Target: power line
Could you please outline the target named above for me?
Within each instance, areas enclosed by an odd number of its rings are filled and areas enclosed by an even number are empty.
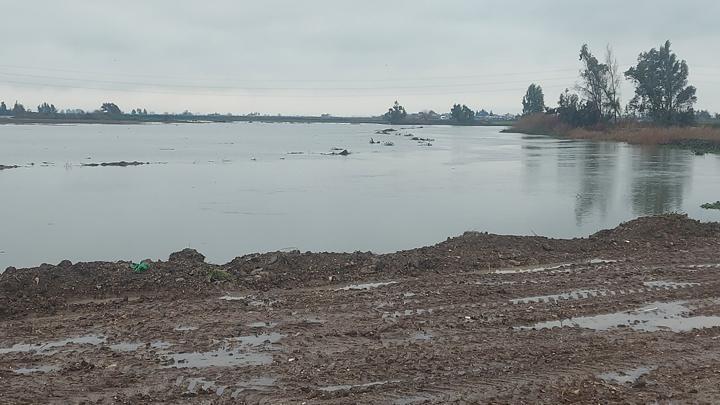
[[[168,88],[179,88],[205,90],[226,90],[231,89],[253,91],[289,91],[293,90],[308,91],[351,91],[384,90],[396,89],[401,90],[420,89],[443,88],[464,88],[477,86],[498,85],[524,83],[528,80],[499,81],[485,82],[473,82],[453,84],[435,84],[403,86],[359,87],[266,87],[250,86],[236,87],[229,85],[204,85],[165,83],[134,82],[110,80],[78,79],[65,77],[4,72],[0,72],[0,76],[57,80],[64,81],[133,86]],[[551,81],[561,80],[565,81],[572,80],[567,77],[553,77],[542,80],[546,82]]]
[[[176,76],[168,75],[133,74],[125,73],[121,74],[95,71],[86,71],[80,70],[25,66],[0,64],[0,68],[20,70],[26,71],[28,70],[73,73],[86,75],[90,74],[102,76],[129,77],[140,77],[160,79],[166,79],[170,78],[174,79],[192,81],[199,81],[208,80],[208,76],[215,80],[249,83],[266,82],[306,82],[319,83],[326,82],[330,83],[365,82],[393,82],[422,81],[464,79],[481,78],[504,77],[576,71],[578,70],[574,68],[563,68],[539,70],[534,71],[494,73],[470,75],[436,76],[422,77],[409,77],[369,79],[365,78],[338,79],[286,78],[278,78],[264,79],[260,78],[244,79],[233,76],[205,75],[201,77]]]
[[[460,91],[448,92],[424,92],[420,93],[412,92],[360,93],[324,94],[293,94],[289,93],[281,94],[277,94],[229,93],[225,92],[209,93],[166,91],[140,89],[97,87],[59,84],[57,83],[42,83],[13,80],[7,80],[3,82],[24,87],[43,87],[103,91],[116,91],[133,93],[148,94],[176,95],[193,96],[239,97],[277,97],[300,98],[336,98],[359,97],[391,97],[423,95],[431,96],[454,95],[476,95],[489,93],[514,92],[526,91],[526,87],[505,88],[495,89],[478,89],[470,91],[467,87],[472,86],[465,86]],[[544,88],[563,88],[568,86],[562,84],[548,85]]]

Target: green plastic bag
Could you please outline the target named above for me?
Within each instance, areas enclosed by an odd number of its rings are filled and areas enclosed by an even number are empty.
[[[131,263],[130,268],[136,273],[143,273],[149,270],[150,266],[149,264],[144,262],[139,262],[141,263]]]

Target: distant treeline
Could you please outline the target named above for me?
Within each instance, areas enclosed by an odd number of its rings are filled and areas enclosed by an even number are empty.
[[[129,112],[124,112],[116,103],[106,102],[94,111],[86,111],[79,109],[71,109],[59,110],[55,105],[44,102],[34,111],[17,102],[9,109],[4,102],[0,102],[0,116],[11,116],[14,122],[96,122],[105,123],[160,122],[196,122],[200,121],[217,122],[230,122],[237,121],[319,123],[358,123],[426,125],[510,125],[517,117],[509,114],[501,116],[496,115],[483,109],[477,112],[471,110],[466,106],[455,105],[448,114],[440,114],[430,111],[408,114],[402,106],[396,101],[386,114],[372,117],[338,117],[327,114],[319,116],[298,116],[264,115],[253,113],[245,115],[221,114],[194,114],[188,111],[174,114],[149,112],[144,108],[134,108]]]

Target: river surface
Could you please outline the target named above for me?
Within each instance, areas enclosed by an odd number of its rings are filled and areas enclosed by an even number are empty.
[[[701,220],[720,220],[720,212],[700,209],[702,203],[720,200],[720,157],[716,155],[695,156],[687,150],[598,142],[575,141],[500,132],[500,127],[424,127],[399,131],[433,139],[428,147],[399,134],[378,135],[374,132],[385,127],[375,125],[234,123],[230,124],[76,125],[0,125],[0,164],[22,166],[0,172],[0,270],[8,266],[24,267],[61,261],[165,259],[169,253],[190,246],[220,264],[245,253],[292,249],[319,251],[363,251],[388,252],[433,244],[468,230],[507,234],[582,237],[638,216],[679,211]],[[150,165],[131,167],[85,167],[81,164],[122,161],[151,161]],[[349,156],[329,155],[334,147],[351,151]],[[370,138],[395,145],[370,144]]]

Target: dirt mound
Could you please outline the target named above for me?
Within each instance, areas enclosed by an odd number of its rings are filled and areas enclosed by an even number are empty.
[[[8,268],[0,277],[0,318],[21,316],[28,313],[52,311],[78,299],[96,299],[137,295],[200,296],[214,293],[220,290],[243,290],[266,291],[277,288],[286,289],[321,286],[330,283],[358,281],[370,277],[390,280],[399,277],[418,277],[428,273],[447,274],[513,267],[572,262],[596,258],[640,258],[700,246],[716,246],[720,236],[720,225],[716,223],[701,223],[680,215],[666,215],[632,220],[613,229],[599,232],[588,238],[566,240],[541,237],[506,236],[475,232],[469,232],[436,245],[389,254],[379,255],[368,252],[342,253],[278,252],[245,255],[223,265],[205,263],[205,256],[191,248],[171,254],[168,261],[147,262],[149,269],[133,269],[131,262],[108,262],[72,263],[66,260],[55,266],[47,264],[28,269]]]
[[[177,252],[171,253],[169,257],[169,262],[174,263],[181,263],[185,262],[192,263],[204,263],[206,257],[194,249],[186,248],[181,251]]]
[[[688,216],[683,214],[669,214],[650,217],[639,218],[621,224],[617,227],[613,229],[600,231],[590,236],[590,238],[624,240],[669,239],[673,239],[695,237],[710,237],[715,238],[720,237],[720,224],[716,223],[703,223],[699,221],[688,218]]]

